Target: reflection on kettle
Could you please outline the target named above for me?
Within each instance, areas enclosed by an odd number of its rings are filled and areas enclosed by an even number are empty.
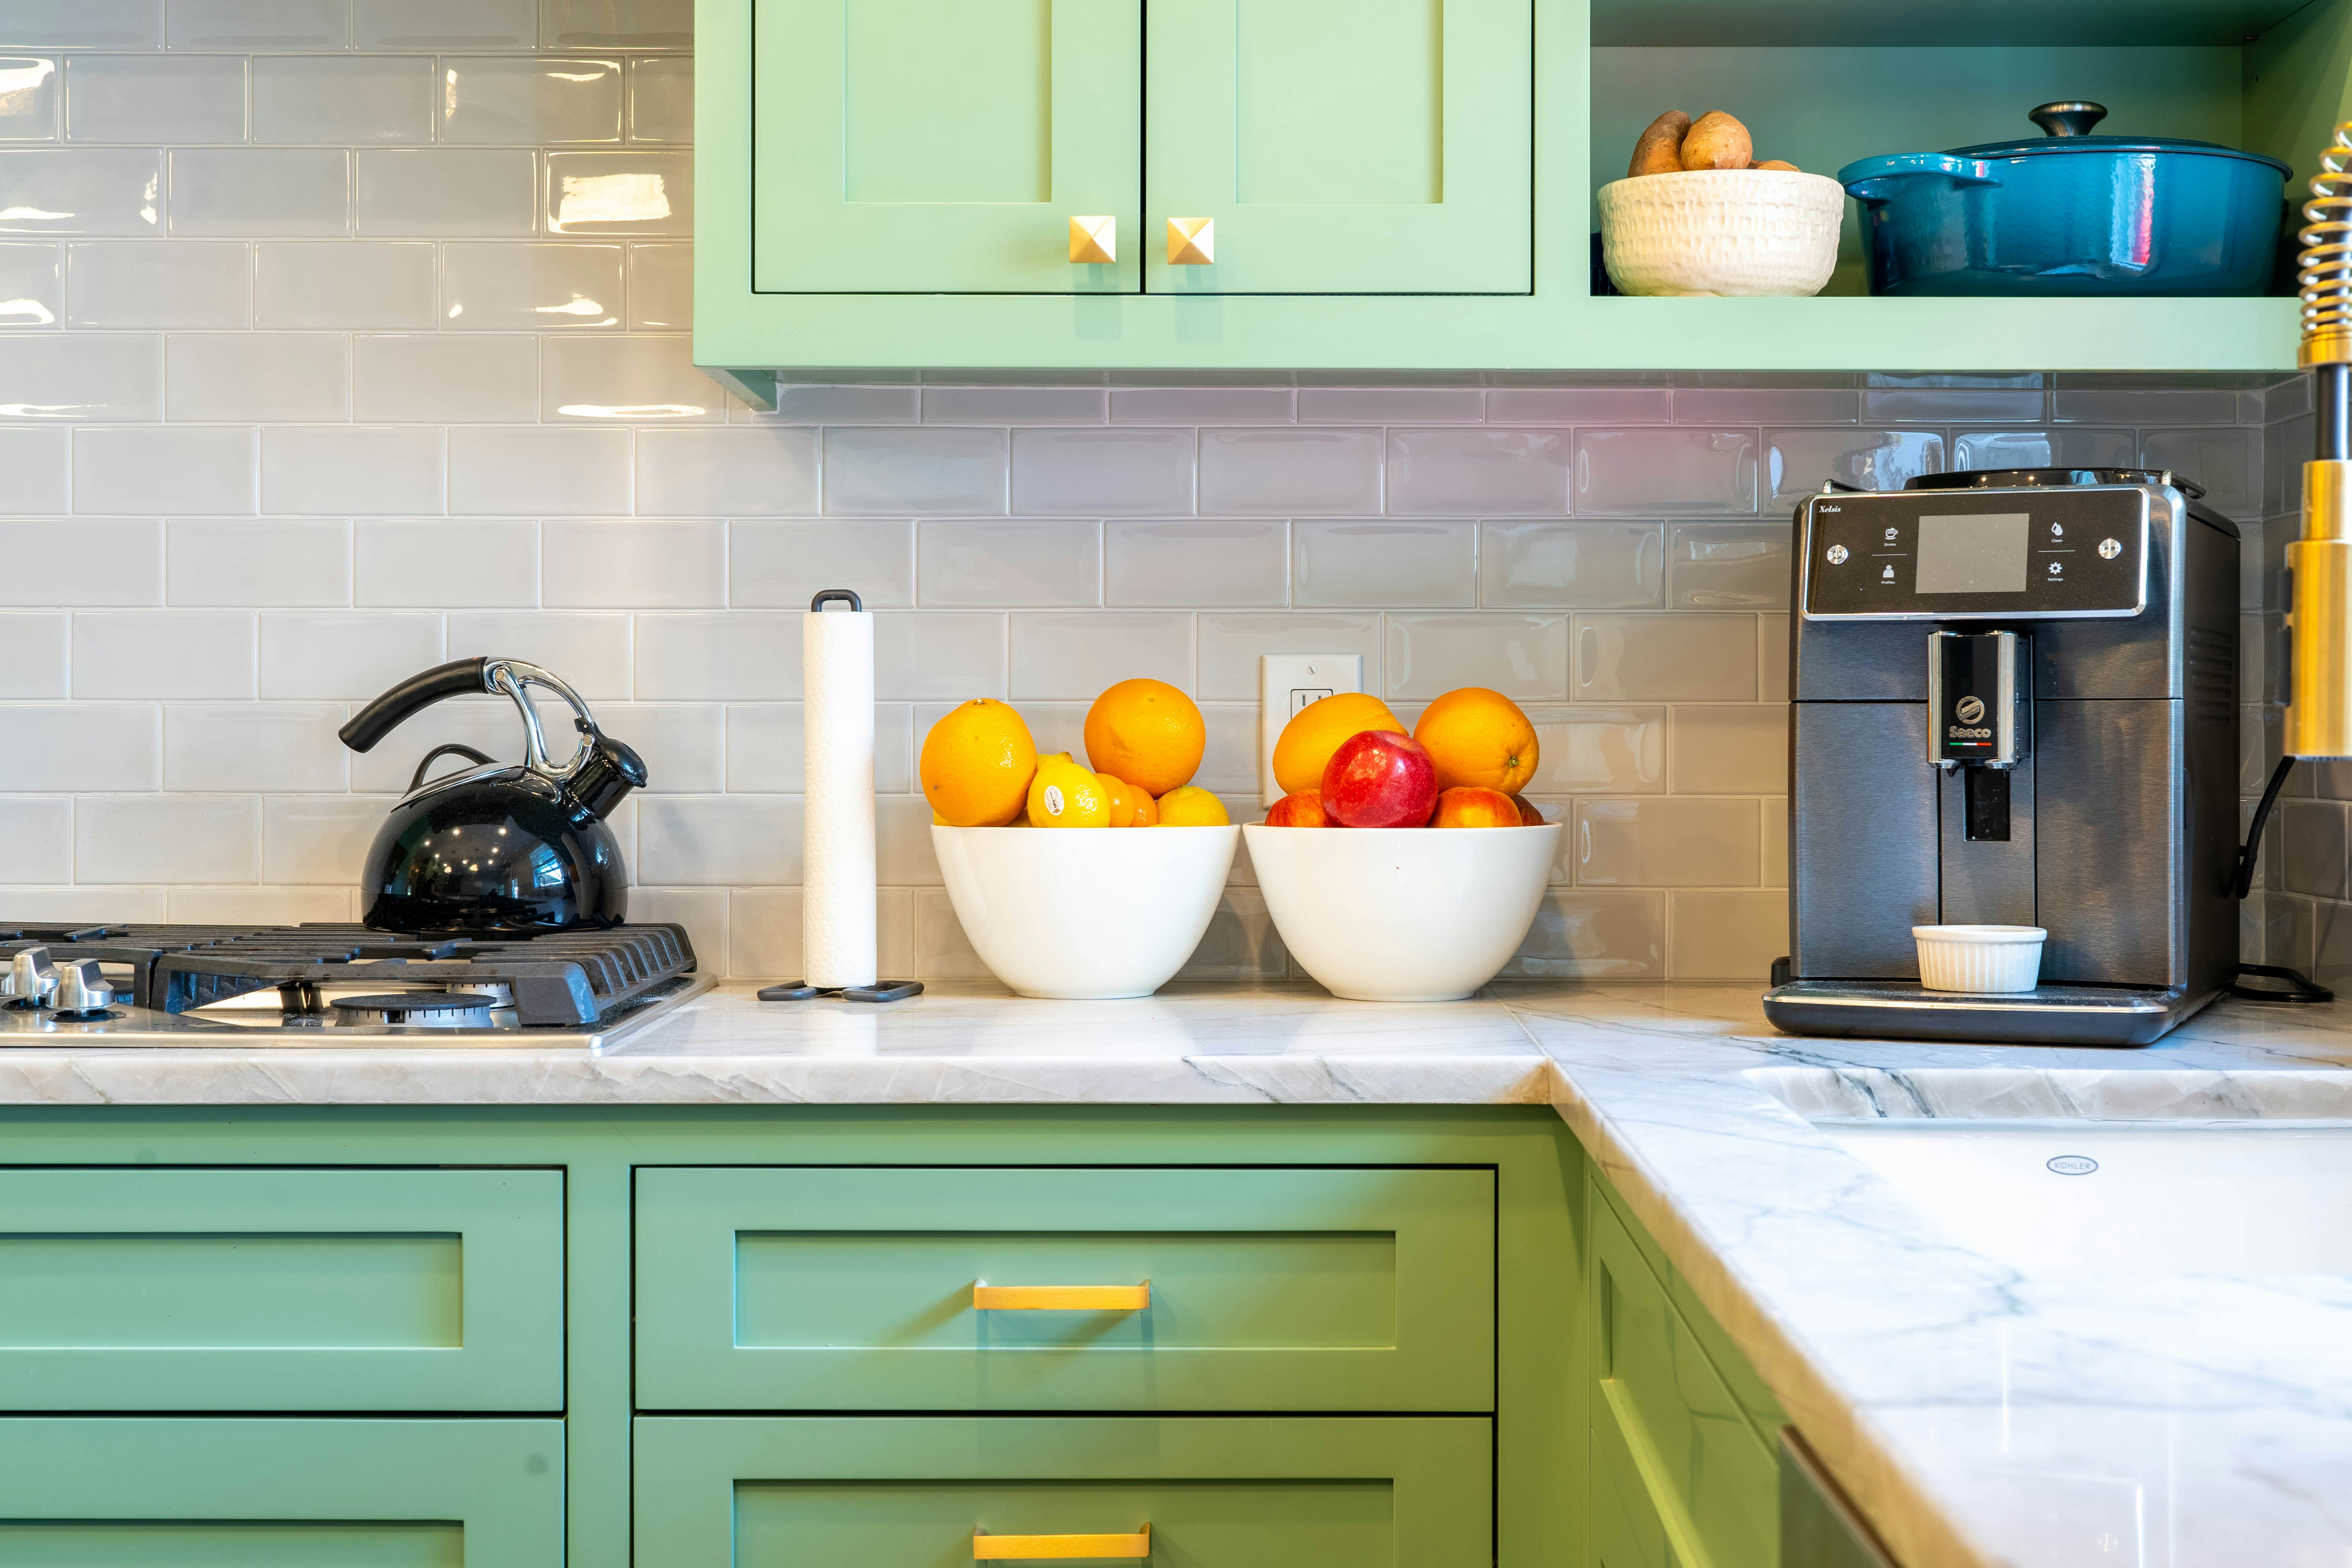
[[[501,764],[466,745],[446,743],[427,752],[372,844],[361,881],[363,921],[373,928],[415,934],[507,937],[621,924],[625,914],[628,876],[618,844],[604,820],[629,792],[646,784],[646,768],[632,748],[602,733],[583,700],[562,679],[537,666],[509,658],[475,657],[420,672],[380,696],[341,728],[340,737],[353,752],[367,752],[401,722],[446,698],[479,693],[503,693],[514,702],[524,730],[524,759],[519,765]],[[558,694],[572,708],[580,742],[566,763],[551,764],[538,716],[525,694],[530,685]],[[425,774],[436,760],[454,753],[478,764],[427,782]]]

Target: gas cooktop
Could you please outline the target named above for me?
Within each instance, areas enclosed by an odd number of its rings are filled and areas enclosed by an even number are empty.
[[[329,1046],[368,1044],[602,1047],[636,1030],[714,983],[698,973],[684,928],[670,922],[491,938],[406,937],[354,925],[253,926],[33,924],[0,921],[0,1047]]]

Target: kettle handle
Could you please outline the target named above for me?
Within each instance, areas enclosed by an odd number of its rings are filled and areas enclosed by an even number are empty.
[[[586,702],[562,679],[545,668],[513,658],[478,657],[449,662],[413,676],[380,695],[341,727],[338,736],[352,750],[365,753],[401,723],[424,709],[448,698],[477,693],[503,693],[514,703],[525,731],[523,767],[561,784],[585,763],[599,733]],[[583,740],[567,763],[560,768],[551,763],[539,717],[525,694],[525,687],[538,685],[559,695],[575,713]]]
[[[491,660],[478,657],[446,663],[408,678],[378,696],[338,731],[339,738],[352,751],[364,753],[372,750],[391,731],[421,710],[447,698],[495,689],[485,683],[485,668]]]

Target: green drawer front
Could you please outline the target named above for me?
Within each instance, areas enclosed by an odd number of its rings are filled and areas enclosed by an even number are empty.
[[[662,1169],[637,1173],[637,1405],[646,1409],[1003,1409],[1491,1410],[1494,1392],[1495,1179],[1486,1169]],[[1134,1286],[1148,1281],[1150,1307],[1130,1311],[975,1310],[973,1286]]]
[[[972,1561],[972,1534],[1137,1534],[1150,1525],[1153,1561],[1190,1568],[1486,1568],[1493,1562],[1491,1424],[1486,1418],[647,1418],[635,1422],[635,1560],[640,1568],[929,1568]]]
[[[1775,1461],[1628,1234],[1604,1203],[1592,1204],[1594,1363],[1599,1383],[1591,1411],[1595,1433],[1593,1482],[1595,1493],[1639,1485],[1647,1498],[1623,1500],[1629,1523],[1654,1516],[1675,1563],[1685,1568],[1768,1568],[1778,1562],[1778,1472]],[[1596,1513],[1608,1505],[1596,1497]]]
[[[12,1418],[0,1420],[0,1561],[16,1568],[562,1568],[563,1431],[561,1420],[492,1419]]]
[[[12,1410],[559,1410],[562,1398],[562,1183],[556,1171],[15,1168],[0,1170],[0,1406]]]

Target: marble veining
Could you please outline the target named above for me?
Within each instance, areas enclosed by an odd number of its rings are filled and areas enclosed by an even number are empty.
[[[2352,1007],[2217,1006],[2150,1048],[2105,1050],[1794,1038],[1773,1032],[1748,986],[1527,984],[1430,1007],[1343,1004],[1310,986],[1193,987],[1132,1003],[1031,1003],[978,984],[939,989],[912,1005],[759,1004],[743,986],[711,993],[610,1051],[292,1048],[0,1051],[0,1103],[16,1105],[626,1104],[1552,1104],[1569,1122],[1907,1568],[2352,1568],[2352,1278],[2022,1272],[1951,1242],[1891,1184],[1824,1135],[1813,1121],[2083,1118],[2166,1123],[2352,1121]]]

